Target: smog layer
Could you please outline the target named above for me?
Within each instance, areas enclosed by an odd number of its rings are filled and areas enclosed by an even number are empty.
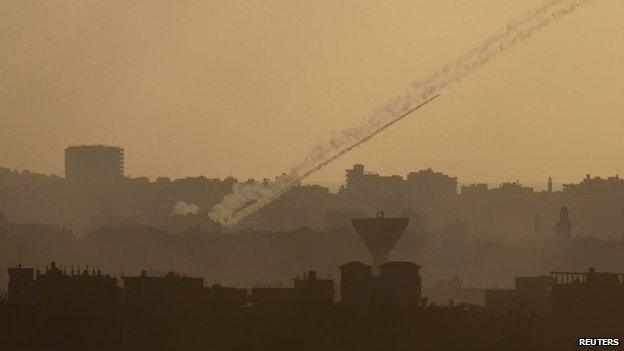
[[[333,133],[331,137],[317,146],[287,173],[268,183],[236,184],[233,189],[221,202],[212,208],[209,217],[228,226],[233,225],[279,197],[302,180],[378,134],[391,125],[409,115],[416,110],[471,74],[474,70],[487,63],[516,44],[530,38],[533,34],[584,5],[589,0],[554,0],[527,13],[519,19],[509,22],[503,31],[489,38],[463,56],[446,64],[436,72],[428,77],[416,81],[400,95],[380,107],[359,125],[352,128]]]

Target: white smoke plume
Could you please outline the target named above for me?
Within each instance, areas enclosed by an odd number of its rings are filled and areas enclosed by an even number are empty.
[[[189,203],[182,201],[178,201],[174,206],[173,210],[173,214],[176,215],[182,215],[197,214],[199,210],[199,208],[196,204]]]
[[[416,81],[400,95],[379,108],[359,125],[348,129],[333,133],[329,139],[319,144],[286,174],[269,183],[235,184],[232,192],[223,198],[221,203],[214,206],[207,216],[226,225],[232,225],[279,197],[302,180],[373,137],[391,125],[404,118],[471,74],[474,70],[487,63],[517,44],[529,38],[535,33],[557,20],[571,13],[590,0],[552,0],[528,12],[522,18],[509,22],[503,31],[489,38],[463,56],[446,64],[435,73],[421,80]]]

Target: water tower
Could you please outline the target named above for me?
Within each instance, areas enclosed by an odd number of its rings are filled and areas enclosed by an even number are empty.
[[[380,211],[375,218],[357,218],[351,220],[352,225],[367,247],[372,255],[372,264],[375,271],[381,265],[388,261],[388,256],[394,245],[404,232],[409,223],[409,218],[385,218],[383,211]]]

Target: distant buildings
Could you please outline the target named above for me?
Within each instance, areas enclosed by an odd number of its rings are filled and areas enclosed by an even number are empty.
[[[537,277],[516,277],[515,284],[515,289],[486,289],[484,293],[485,301],[485,310],[488,315],[496,317],[535,318],[549,319],[551,314],[551,281],[549,277],[543,276]]]
[[[496,317],[533,318],[552,319],[559,324],[579,326],[598,325],[610,325],[614,326],[624,321],[624,273],[618,273],[596,272],[594,268],[589,268],[588,272],[551,272],[550,276],[530,277],[517,277],[515,289],[491,289],[485,290],[485,310],[488,315]]]
[[[434,172],[430,167],[428,169],[410,173],[407,175],[405,183],[407,190],[414,198],[424,200],[447,199],[453,196],[457,195],[457,178],[446,175],[440,172]]]
[[[203,282],[203,278],[189,277],[178,275],[171,272],[163,277],[154,277],[148,276],[143,270],[140,276],[123,276],[124,288],[124,303],[130,306],[140,309],[152,309],[156,308],[169,309],[191,308],[200,304],[201,299],[204,287]]]
[[[9,284],[8,299],[9,303],[24,306],[34,306],[41,310],[52,313],[69,312],[80,314],[90,313],[95,315],[108,314],[113,309],[121,304],[122,300],[121,289],[117,285],[116,279],[106,275],[102,275],[99,271],[67,272],[58,268],[53,261],[43,274],[30,268],[24,268],[20,266],[13,268],[9,268]]]
[[[334,297],[334,293],[333,280],[329,279],[318,279],[315,271],[310,271],[302,278],[293,279],[294,283],[294,295],[296,302],[305,305],[328,305],[333,303]]]
[[[83,145],[81,146],[70,146],[65,149],[65,176],[67,180],[74,181],[107,182],[116,180],[124,176],[124,149],[117,147],[98,145]]]
[[[592,193],[597,194],[597,193],[612,192],[610,193],[624,191],[624,179],[620,178],[618,175],[605,178],[599,177],[593,177],[589,174],[586,174],[585,178],[578,184],[563,184],[563,191],[572,194],[580,195]]]
[[[346,170],[345,183],[343,190],[353,194],[357,194],[369,196],[376,196],[384,194],[388,195],[400,193],[403,189],[403,178],[397,175],[387,176],[381,176],[374,172],[366,172],[363,164],[355,164],[352,169]]]
[[[374,172],[366,172],[363,164],[357,164],[352,167],[354,168],[346,170],[344,191],[357,194],[374,194],[386,196],[403,192],[407,192],[412,197],[422,200],[429,200],[441,198],[447,198],[451,196],[457,195],[457,178],[451,177],[439,172],[434,172],[431,168],[417,172],[412,172],[408,174],[405,180],[400,176],[396,175],[388,176],[382,176]]]
[[[294,309],[316,307],[327,306],[333,304],[334,300],[334,289],[333,280],[329,279],[318,279],[315,271],[309,271],[304,277],[293,279],[294,287],[290,288],[280,287],[256,287],[252,288],[251,300],[253,308],[266,309]]]

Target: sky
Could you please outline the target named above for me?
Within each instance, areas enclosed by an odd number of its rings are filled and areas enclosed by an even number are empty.
[[[77,144],[103,144],[124,146],[126,173],[131,176],[189,176],[263,178],[283,173],[333,131],[351,127],[417,80],[459,56],[545,0],[330,1],[326,0],[206,1],[178,1],[0,0],[0,166],[63,175],[63,148]],[[624,90],[624,1],[596,0],[532,37],[487,65],[424,108],[313,176],[311,182],[342,182],[345,169],[358,162],[383,174],[400,174],[430,167],[459,178],[460,182],[545,182],[550,174],[557,183],[580,180],[587,173],[604,176],[623,174]]]

